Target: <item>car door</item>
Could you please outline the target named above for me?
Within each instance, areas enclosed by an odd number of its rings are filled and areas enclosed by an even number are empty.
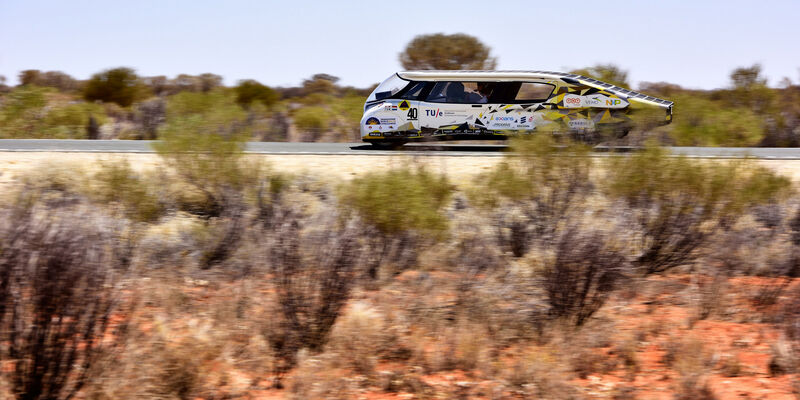
[[[420,121],[423,133],[434,136],[439,135],[470,134],[474,133],[475,127],[474,122],[487,106],[484,104],[472,103],[473,99],[468,96],[472,92],[465,89],[465,84],[471,83],[454,81],[436,82],[425,100],[419,103]]]

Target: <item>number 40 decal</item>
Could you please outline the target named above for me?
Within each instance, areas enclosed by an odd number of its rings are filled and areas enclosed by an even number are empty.
[[[417,120],[418,118],[418,109],[416,108],[410,108],[407,114],[407,119],[410,120]]]

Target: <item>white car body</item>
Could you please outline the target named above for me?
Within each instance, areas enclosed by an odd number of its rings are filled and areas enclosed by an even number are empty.
[[[622,126],[630,120],[627,115],[631,100],[667,109],[665,123],[670,123],[673,102],[659,99],[579,75],[544,71],[405,71],[394,74],[378,86],[367,100],[361,123],[361,136],[364,141],[379,144],[426,140],[467,139],[502,139],[510,135],[534,132],[537,127],[557,123],[560,129],[576,131],[595,131],[599,125]]]

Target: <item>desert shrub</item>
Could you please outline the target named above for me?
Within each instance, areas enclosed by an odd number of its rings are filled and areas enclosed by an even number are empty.
[[[32,86],[25,86],[15,89],[4,95],[2,105],[0,108],[0,137],[6,138],[23,137],[33,137],[39,127],[41,118],[45,115],[45,109],[46,101],[45,94],[53,90]]]
[[[166,115],[166,102],[161,98],[157,98],[139,103],[135,108],[134,119],[141,133],[140,139],[151,140],[156,139],[158,130],[165,121]]]
[[[335,353],[338,360],[346,366],[353,369],[356,373],[369,376],[374,374],[375,365],[382,352],[387,351],[387,347],[392,345],[392,339],[388,334],[384,316],[378,310],[363,303],[356,303],[351,306],[347,313],[341,316],[332,330],[329,345],[325,347],[327,352]]]
[[[79,139],[88,138],[88,128],[93,117],[95,124],[102,124],[106,122],[104,111],[101,105],[89,103],[77,103],[75,104],[60,105],[50,106],[52,107],[43,118],[40,132],[35,136],[42,137],[64,139]]]
[[[708,386],[707,377],[716,362],[716,357],[712,351],[706,349],[702,341],[695,338],[690,338],[683,340],[673,339],[666,344],[666,352],[663,360],[666,365],[672,367],[679,375],[676,390],[675,399],[715,399],[716,397]]]
[[[84,88],[84,98],[89,101],[113,102],[123,107],[129,107],[133,102],[146,96],[147,88],[140,80],[133,69],[122,67],[109,69],[93,75],[87,82]]]
[[[187,211],[207,217],[215,217],[220,215],[232,193],[238,193],[256,182],[262,170],[259,165],[248,163],[244,158],[244,145],[250,133],[246,123],[246,113],[232,102],[228,93],[221,89],[205,93],[194,93],[184,92],[174,96],[167,105],[168,122],[160,132],[162,140],[153,145],[166,164],[172,169],[183,183],[188,186],[197,194],[197,198],[182,202]]]
[[[102,162],[99,169],[94,175],[92,182],[95,186],[90,196],[105,204],[118,203],[127,217],[135,221],[152,222],[158,219],[165,211],[165,206],[158,196],[157,190],[152,182],[148,181],[133,170],[127,160]]]
[[[357,227],[352,224],[337,226],[329,221],[324,229],[303,231],[299,218],[286,218],[278,225],[273,227],[272,232],[264,232],[264,256],[274,277],[272,281],[275,293],[276,314],[265,329],[265,335],[277,358],[275,369],[279,377],[295,365],[298,351],[305,348],[313,352],[320,352],[327,341],[330,332],[349,296],[355,278],[354,272],[362,252],[357,237]]]
[[[371,173],[355,179],[340,188],[339,192],[340,202],[345,214],[356,214],[367,227],[368,231],[366,235],[369,239],[375,256],[369,264],[368,273],[372,278],[377,277],[378,266],[385,260],[396,261],[405,255],[403,253],[410,250],[413,254],[406,257],[406,265],[416,261],[415,247],[419,238],[442,239],[448,230],[448,220],[442,211],[450,199],[453,189],[445,176],[431,173],[423,168],[415,169],[392,169],[385,172]]]
[[[332,116],[328,109],[317,106],[307,106],[299,109],[293,112],[293,118],[295,126],[307,136],[303,139],[306,141],[314,141],[320,137],[325,132],[329,125],[330,120]]]
[[[550,307],[550,314],[555,317],[568,319],[580,326],[603,305],[620,280],[624,277],[627,260],[622,254],[610,248],[606,234],[598,231],[582,232],[575,228],[565,230],[554,246],[554,256],[552,262],[547,262],[542,275]]]
[[[280,96],[275,90],[264,85],[254,80],[241,80],[234,89],[236,94],[236,103],[245,108],[249,108],[255,101],[259,102],[268,107],[277,102]]]
[[[266,175],[266,168],[256,160],[247,159],[244,154],[244,146],[250,135],[250,126],[247,120],[247,113],[234,103],[230,92],[222,88],[203,93],[192,93],[186,92],[173,96],[167,106],[168,122],[160,132],[162,140],[154,144],[155,149],[177,177],[174,190],[178,208],[204,218],[207,222],[206,228],[198,238],[198,243],[201,249],[200,266],[206,268],[222,263],[232,255],[240,244],[248,208],[247,203],[265,184],[271,185],[276,181]]]
[[[753,165],[748,160],[723,162],[703,162],[681,157],[671,157],[662,149],[650,148],[633,156],[613,158],[610,163],[607,177],[604,181],[606,194],[613,199],[618,199],[632,211],[632,221],[640,231],[639,247],[641,251],[635,262],[644,273],[658,273],[695,260],[698,255],[695,251],[706,243],[716,230],[730,228],[737,219],[753,206],[774,201],[789,193],[790,183],[788,179],[765,168]]]
[[[501,245],[509,250],[517,257],[524,255],[534,240],[551,240],[561,224],[576,213],[580,205],[591,193],[593,186],[589,177],[592,160],[587,156],[588,146],[571,143],[558,147],[550,135],[537,135],[532,137],[515,139],[511,146],[515,154],[509,156],[489,173],[479,176],[475,193],[472,197],[478,205],[494,210],[498,238]]]
[[[87,137],[90,119],[94,118],[96,124],[105,123],[107,119],[105,111],[101,105],[81,102],[67,102],[51,89],[29,86],[22,86],[15,89],[6,95],[0,107],[0,138],[70,138],[81,139]]]
[[[366,99],[364,96],[357,94],[348,94],[330,104],[334,115],[338,116],[339,122],[339,135],[337,139],[344,141],[360,140],[360,122],[363,111],[364,103]]]
[[[102,353],[114,348],[118,343],[120,335],[112,331],[110,315],[119,301],[107,249],[108,236],[103,218],[80,207],[56,209],[35,208],[3,210],[0,220],[0,292],[0,341],[4,343],[0,351],[0,359],[8,363],[1,373],[10,383],[18,399],[69,399],[77,394],[87,381],[90,369]],[[117,327],[123,326],[125,317],[121,317]]]
[[[694,93],[687,95],[677,96],[673,99],[676,103],[671,130],[671,135],[677,145],[682,146],[738,146],[745,147],[757,145],[762,139],[764,135],[764,121],[751,108],[731,105],[724,102],[710,100],[701,94]]]
[[[516,388],[529,398],[562,399],[568,400],[582,398],[577,388],[571,385],[567,379],[567,375],[564,366],[552,350],[547,348],[540,350],[531,350],[525,351],[521,354],[516,354],[514,360],[510,366],[501,371],[500,376],[506,380],[510,386]]]
[[[311,356],[304,354],[300,359],[297,370],[293,375],[288,386],[287,398],[294,400],[313,399],[326,399],[343,400],[355,398],[358,389],[353,381],[332,367],[334,363],[330,356],[323,355],[319,356]]]

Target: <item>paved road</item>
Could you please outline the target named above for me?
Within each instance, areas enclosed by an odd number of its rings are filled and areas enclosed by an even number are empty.
[[[397,150],[376,150],[364,143],[297,143],[275,142],[250,142],[247,146],[247,152],[259,154],[298,154],[321,155],[378,155],[399,154],[422,155],[473,156],[501,156],[507,147],[503,145],[424,143],[409,144]],[[153,153],[150,141],[116,140],[61,140],[39,139],[0,139],[0,152],[77,152],[100,153]],[[748,156],[764,159],[800,159],[800,148],[714,148],[692,147],[670,147],[672,153],[704,158],[736,158]],[[609,154],[608,148],[596,148],[598,155]],[[618,148],[618,150],[629,151],[636,150],[631,148]]]

